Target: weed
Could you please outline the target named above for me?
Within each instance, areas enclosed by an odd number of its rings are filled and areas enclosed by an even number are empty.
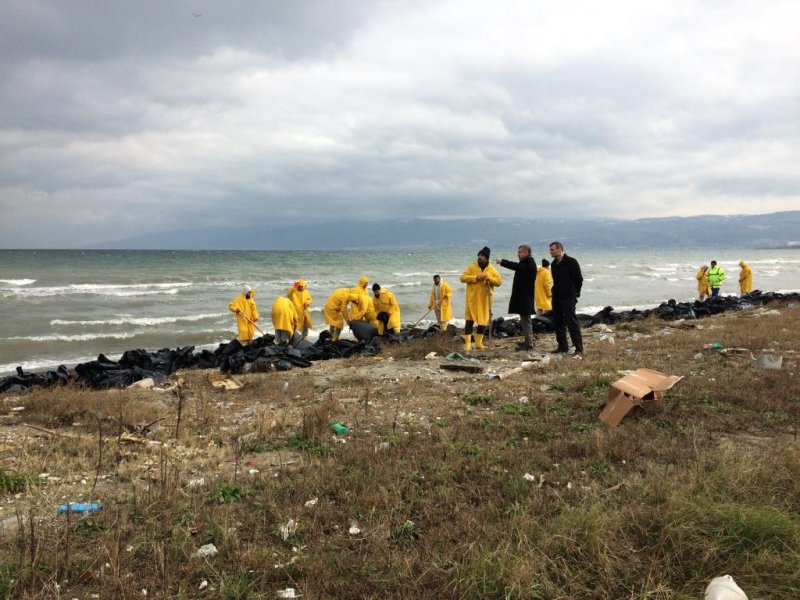
[[[508,404],[498,407],[497,411],[499,414],[519,416],[530,416],[532,413],[532,408],[526,405],[512,404]]]
[[[219,481],[213,493],[213,498],[216,503],[221,504],[232,503],[237,502],[244,498],[246,494],[244,490],[239,485],[233,485],[223,481]]]
[[[0,468],[0,493],[16,494],[24,490],[26,486],[38,483],[38,478],[30,474],[16,473]]]
[[[492,396],[488,394],[479,392],[470,392],[465,395],[464,399],[466,403],[472,406],[488,406],[492,404],[493,400]]]

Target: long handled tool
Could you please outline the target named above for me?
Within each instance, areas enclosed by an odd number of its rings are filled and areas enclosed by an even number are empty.
[[[411,327],[412,331],[433,309],[433,307],[432,307],[428,309],[428,311]]]
[[[262,335],[262,336],[266,335],[258,326],[256,323],[246,316],[243,312],[235,313],[238,315],[236,316],[241,316],[247,321],[255,327]]]

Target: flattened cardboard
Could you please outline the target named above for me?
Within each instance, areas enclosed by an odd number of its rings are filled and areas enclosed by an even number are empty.
[[[672,376],[649,369],[638,369],[633,373],[625,376],[611,384],[605,403],[599,417],[601,421],[613,427],[617,426],[626,415],[637,406],[652,407],[660,404],[664,392],[672,387],[684,377],[678,376]]]

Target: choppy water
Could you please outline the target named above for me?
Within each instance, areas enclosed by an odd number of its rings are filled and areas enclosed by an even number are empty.
[[[460,273],[474,260],[478,249],[439,252],[335,251],[0,251],[0,375],[10,374],[18,364],[30,372],[92,360],[101,352],[114,359],[127,349],[155,350],[189,345],[211,348],[236,336],[235,320],[226,307],[246,283],[256,288],[262,330],[272,332],[269,315],[273,298],[286,292],[297,278],[307,279],[313,299],[314,335],[325,328],[321,310],[331,290],[353,286],[362,274],[394,292],[401,307],[403,323],[414,323],[426,313],[432,275],[439,272],[454,288],[454,314],[460,318],[464,309],[464,285],[459,282]],[[800,291],[800,250],[694,251],[670,251],[582,250],[574,255],[581,264],[585,280],[579,312],[593,313],[609,304],[619,310],[651,307],[667,299],[688,300],[695,296],[695,273],[699,265],[716,259],[729,275],[722,293],[736,293],[740,260],[748,260],[754,272],[754,287],[763,291]],[[495,315],[502,314],[508,303],[513,272],[498,268],[505,281],[496,294]],[[499,255],[516,260],[516,247],[493,247],[492,259]],[[533,250],[537,262],[546,256],[546,248]]]

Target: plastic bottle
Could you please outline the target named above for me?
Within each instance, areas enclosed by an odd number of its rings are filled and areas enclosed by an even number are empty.
[[[344,435],[348,433],[349,433],[349,429],[341,424],[341,423],[336,422],[331,425],[331,429],[337,434],[340,435]]]
[[[63,514],[68,512],[79,513],[86,513],[98,510],[102,510],[102,505],[95,503],[68,503],[70,504],[65,504],[58,507],[58,514]]]

